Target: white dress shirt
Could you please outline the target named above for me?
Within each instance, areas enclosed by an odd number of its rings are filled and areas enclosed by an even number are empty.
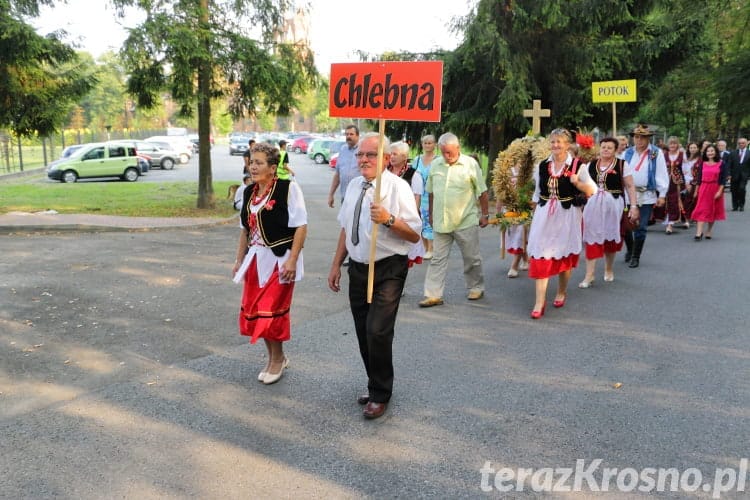
[[[369,258],[372,229],[373,225],[370,216],[370,206],[373,202],[376,185],[376,179],[372,181],[373,186],[368,189],[362,201],[359,223],[359,242],[355,246],[351,240],[351,233],[353,225],[356,203],[362,190],[363,176],[357,176],[349,184],[338,217],[338,222],[345,231],[346,235],[346,249],[351,259],[360,263],[369,263]],[[388,170],[384,170],[381,175],[380,204],[388,210],[396,219],[403,219],[418,235],[422,227],[422,222],[415,201],[412,189],[408,183]],[[378,230],[376,248],[375,261],[394,255],[408,255],[412,244],[397,235],[382,224]]]

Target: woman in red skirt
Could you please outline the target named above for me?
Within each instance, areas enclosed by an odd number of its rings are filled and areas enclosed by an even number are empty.
[[[596,184],[590,179],[586,182],[579,181],[578,170],[586,167],[568,152],[572,139],[569,131],[559,128],[552,131],[549,137],[552,155],[547,159],[541,162],[533,174],[537,185],[532,199],[536,204],[529,233],[527,252],[530,260],[529,277],[535,279],[535,304],[530,317],[537,320],[543,316],[546,304],[546,294],[549,278],[558,275],[558,286],[553,305],[558,308],[563,307],[566,301],[567,287],[572,270],[577,265],[582,246],[582,213],[575,196],[582,193],[589,197],[597,191]]]
[[[276,174],[279,158],[279,151],[269,144],[262,143],[253,145],[249,169],[253,182],[245,188],[241,215],[241,227],[236,259],[233,269],[234,281],[238,283],[244,279],[244,283],[239,320],[240,334],[250,337],[250,342],[254,343],[262,337],[268,350],[268,361],[257,378],[266,385],[279,381],[289,361],[283,351],[283,342],[290,340],[290,319],[289,314],[295,282],[303,278],[303,265],[302,250],[306,235],[307,215],[303,196],[298,184],[289,180],[277,179]]]

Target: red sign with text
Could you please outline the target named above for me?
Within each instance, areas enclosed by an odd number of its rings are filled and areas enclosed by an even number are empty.
[[[406,121],[421,121],[440,122],[443,69],[443,61],[432,61],[410,62],[397,62],[351,63],[331,64],[329,103],[329,113],[331,117],[383,119]]]

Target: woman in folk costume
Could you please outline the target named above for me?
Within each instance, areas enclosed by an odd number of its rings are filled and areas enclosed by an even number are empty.
[[[303,278],[303,264],[302,251],[307,229],[307,214],[302,193],[298,183],[276,178],[276,171],[279,160],[279,151],[269,144],[261,143],[253,145],[249,167],[252,183],[245,189],[240,221],[241,225],[236,260],[233,269],[235,283],[244,282],[239,319],[240,334],[250,337],[250,342],[254,343],[262,337],[268,350],[268,361],[257,378],[266,385],[279,381],[289,361],[283,351],[283,342],[290,340],[290,319],[289,315],[295,282]]]
[[[697,190],[696,179],[697,174],[702,162],[700,147],[697,143],[692,142],[687,145],[686,158],[683,160],[682,167],[683,176],[685,180],[685,188],[682,194],[683,212],[683,220],[685,229],[690,228],[690,220],[692,220],[692,214],[695,204],[694,194]]]
[[[421,199],[424,198],[424,185],[422,177],[413,167],[408,164],[410,146],[406,142],[398,141],[390,145],[390,162],[387,169],[408,183],[415,197],[415,203],[418,211],[420,209]],[[409,268],[416,264],[422,264],[425,249],[421,237],[420,240],[412,245],[408,254],[409,262]]]
[[[528,136],[511,142],[506,150],[500,152],[494,163],[492,187],[496,197],[496,223],[500,226],[501,246],[501,259],[504,259],[506,251],[514,257],[507,274],[508,278],[517,278],[519,271],[528,270],[528,256],[525,251],[532,209],[531,202],[534,190],[533,175],[535,164],[549,156],[549,147],[546,139]]]
[[[680,193],[685,187],[685,181],[682,169],[682,165],[684,161],[684,155],[680,148],[679,138],[673,136],[668,138],[665,159],[669,176],[669,187],[665,197],[666,201],[664,209],[664,216],[666,227],[666,234],[672,234],[673,230],[673,224],[681,220],[684,212]]]
[[[530,260],[529,277],[536,280],[535,287],[535,303],[530,317],[537,320],[544,315],[546,304],[546,293],[550,276],[558,275],[558,285],[553,305],[558,308],[565,306],[568,284],[572,270],[576,267],[582,247],[582,214],[575,197],[580,194],[591,196],[596,192],[596,185],[592,181],[582,182],[579,178],[578,171],[581,167],[580,159],[569,154],[568,150],[572,141],[572,134],[565,129],[557,128],[550,133],[549,140],[552,153],[548,159],[541,162],[534,173],[536,184],[533,201],[537,203],[532,220],[527,249]]]
[[[508,278],[516,278],[519,271],[524,271],[528,270],[528,256],[526,252],[527,225],[522,223],[511,224],[505,229],[504,244],[505,251],[513,256],[512,262],[507,274]],[[504,206],[503,202],[498,197],[496,205],[497,218],[511,217],[522,215],[514,212],[509,208]],[[512,186],[516,186],[519,167],[512,167]]]
[[[604,281],[610,282],[614,280],[613,266],[616,253],[623,247],[620,224],[625,206],[625,193],[631,199],[635,199],[636,195],[631,175],[624,171],[624,161],[615,156],[619,141],[613,137],[604,137],[599,143],[599,157],[580,171],[579,178],[582,182],[594,181],[597,186],[597,193],[588,200],[583,211],[583,237],[586,253],[586,274],[583,281],[579,283],[578,288],[590,288],[595,280],[596,259],[605,258]]]

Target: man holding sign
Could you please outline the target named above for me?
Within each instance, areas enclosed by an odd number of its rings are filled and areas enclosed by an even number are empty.
[[[336,293],[340,290],[341,266],[349,254],[349,298],[361,355],[368,377],[368,393],[358,397],[358,403],[366,405],[363,412],[366,419],[378,418],[384,414],[392,393],[393,381],[392,346],[395,322],[408,269],[408,254],[411,244],[419,241],[422,224],[410,185],[384,168],[390,159],[388,138],[383,137],[382,164],[380,187],[381,203],[375,203],[373,199],[377,172],[380,135],[376,133],[362,134],[356,155],[361,175],[353,179],[348,185],[338,217],[342,228],[328,279],[329,288]],[[367,295],[371,237],[373,223],[382,225],[375,248],[373,291],[372,303],[368,303]]]

